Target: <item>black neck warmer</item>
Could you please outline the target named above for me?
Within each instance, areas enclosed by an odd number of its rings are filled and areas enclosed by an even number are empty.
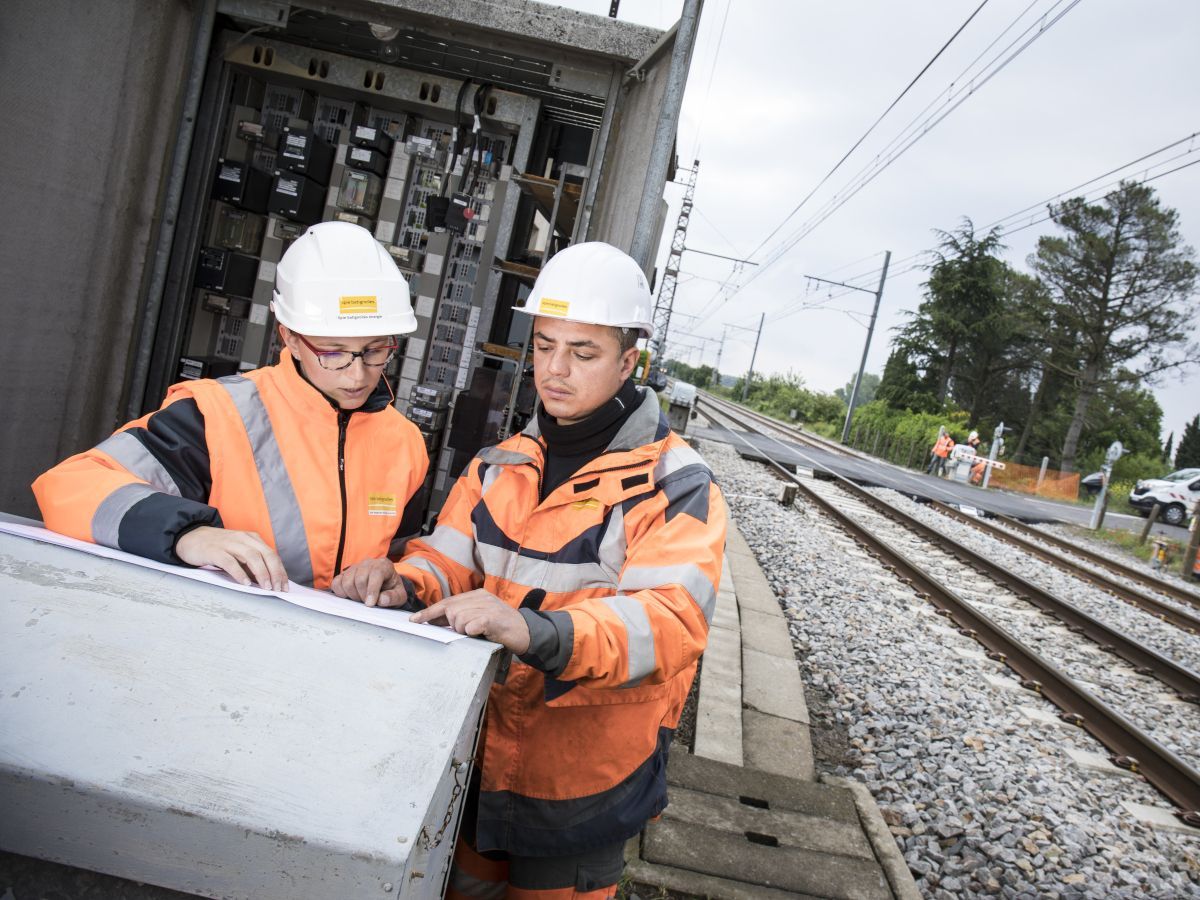
[[[627,379],[615,396],[584,420],[568,425],[562,425],[554,418],[548,415],[540,402],[537,407],[538,425],[547,446],[545,470],[543,474],[541,499],[545,499],[552,491],[584,466],[603,453],[641,402],[641,398],[633,382]]]

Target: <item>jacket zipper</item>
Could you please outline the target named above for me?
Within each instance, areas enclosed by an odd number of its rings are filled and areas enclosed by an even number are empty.
[[[335,576],[341,573],[346,534],[347,500],[345,473],[345,446],[350,413],[343,410],[338,410],[338,471],[341,505],[341,519],[339,540],[333,572]]]

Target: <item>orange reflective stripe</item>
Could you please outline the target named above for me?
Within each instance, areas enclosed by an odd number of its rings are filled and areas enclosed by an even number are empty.
[[[460,838],[454,850],[453,864],[446,896],[448,900],[455,898],[472,898],[476,900],[497,900],[504,897],[508,875],[508,863],[502,860],[492,860],[481,855],[464,839]]]

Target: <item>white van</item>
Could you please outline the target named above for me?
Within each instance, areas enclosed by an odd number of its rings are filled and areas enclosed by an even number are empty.
[[[1159,479],[1139,480],[1130,493],[1129,504],[1143,515],[1148,515],[1156,503],[1161,504],[1161,520],[1172,525],[1185,525],[1200,498],[1200,468],[1189,468],[1176,471]]]
[[[669,395],[669,403],[673,405],[678,405],[690,407],[694,405],[697,394],[697,388],[693,385],[689,383],[679,381],[675,381]]]

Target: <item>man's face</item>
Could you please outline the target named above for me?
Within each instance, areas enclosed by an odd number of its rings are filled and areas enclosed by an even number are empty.
[[[568,425],[585,419],[615,395],[633,370],[638,354],[635,347],[621,353],[615,332],[608,326],[570,322],[550,317],[537,317],[534,322],[533,343],[534,378],[538,394],[547,413],[557,419],[560,424]]]
[[[362,351],[394,344],[396,340],[391,336],[361,337],[337,337],[301,336],[280,325],[281,336],[293,356],[298,360],[306,378],[323,394],[345,411],[356,410],[363,405],[378,383],[383,371],[383,366],[369,366],[364,363],[362,357],[354,357],[349,366],[336,370],[324,367],[319,360],[317,350],[324,353],[336,351]],[[335,359],[326,365],[343,364]]]

